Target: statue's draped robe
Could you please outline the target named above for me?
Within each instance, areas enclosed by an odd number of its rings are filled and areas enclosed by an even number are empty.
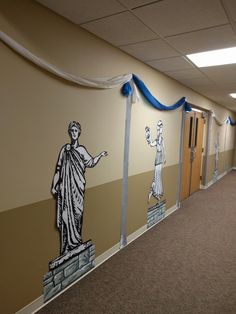
[[[152,195],[159,200],[164,194],[162,176],[162,168],[165,161],[164,146],[163,139],[164,138],[160,137],[157,139],[156,146],[157,150],[156,154],[155,165],[154,177],[151,189]]]
[[[86,181],[84,176],[86,167],[92,167],[94,166],[92,157],[82,145],[75,149],[69,143],[62,148],[59,157],[57,167],[60,174],[57,198],[57,226],[61,233],[61,254],[62,254],[75,248],[82,244],[82,238],[81,234],[82,230],[83,214],[85,187]]]

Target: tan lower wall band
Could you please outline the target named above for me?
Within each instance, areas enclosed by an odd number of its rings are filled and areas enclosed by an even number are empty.
[[[59,255],[59,233],[55,226],[56,208],[54,199],[47,200],[5,211],[0,214],[0,234],[2,255],[1,262],[1,269],[5,270],[1,277],[1,282],[0,293],[3,301],[1,305],[2,313],[11,313],[16,311],[28,304],[43,293],[43,276],[48,270],[48,262]],[[120,241],[121,204],[122,179],[87,189],[85,195],[85,208],[82,234],[84,240],[92,239],[96,249],[96,255],[97,257]],[[149,204],[147,203],[149,190],[153,179],[154,170],[129,177],[128,186],[127,231],[127,235],[131,234],[147,223],[147,211],[148,207],[153,205],[154,200]],[[167,201],[167,208],[172,207],[176,202],[176,196],[178,165],[163,167],[163,175],[165,194]],[[12,295],[14,295],[14,302],[12,302]]]
[[[117,244],[96,258],[95,263],[95,268],[94,268],[74,282],[72,285],[73,285],[89,274],[91,272],[98,267],[103,263],[114,255],[120,250],[119,246],[120,246],[118,242]],[[16,313],[17,314],[29,314],[34,313],[44,307],[47,303],[44,304],[43,299],[43,295],[42,295],[31,303],[27,305]],[[160,221],[155,224],[149,229],[147,229],[147,225],[143,226],[127,237],[127,244],[131,243],[143,234],[149,230],[153,227],[157,225]],[[179,208],[177,204],[170,208],[166,211],[166,215],[164,219],[174,212]],[[62,291],[60,294],[64,293],[67,289],[70,289],[70,285],[69,287]],[[58,296],[52,298],[48,303],[52,301],[52,300]]]
[[[227,171],[233,167],[234,151],[234,149],[231,149],[231,150],[220,152],[219,156],[218,167],[218,171],[219,175]],[[215,154],[213,154],[209,156],[208,163],[206,178],[207,178],[206,183],[207,185],[211,180],[212,182],[214,172],[215,162]]]

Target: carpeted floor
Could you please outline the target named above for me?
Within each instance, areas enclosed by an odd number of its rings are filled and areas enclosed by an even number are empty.
[[[75,313],[126,313],[189,314],[236,314],[236,171],[233,171],[206,190],[199,191],[183,202],[182,207],[110,259],[63,294],[39,311],[40,314],[53,313],[57,314],[62,313],[70,314]]]

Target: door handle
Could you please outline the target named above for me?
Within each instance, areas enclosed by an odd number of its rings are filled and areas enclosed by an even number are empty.
[[[190,157],[190,161],[193,162],[196,157],[196,150],[193,148],[191,148]]]

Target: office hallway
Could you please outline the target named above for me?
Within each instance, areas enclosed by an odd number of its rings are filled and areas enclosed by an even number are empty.
[[[236,180],[236,171],[232,171],[208,189],[197,192],[183,202],[181,208],[168,217],[118,253],[64,293],[39,311],[40,314],[53,313],[57,314],[62,313],[70,314],[75,313],[127,313],[190,314],[231,314],[236,313]]]

